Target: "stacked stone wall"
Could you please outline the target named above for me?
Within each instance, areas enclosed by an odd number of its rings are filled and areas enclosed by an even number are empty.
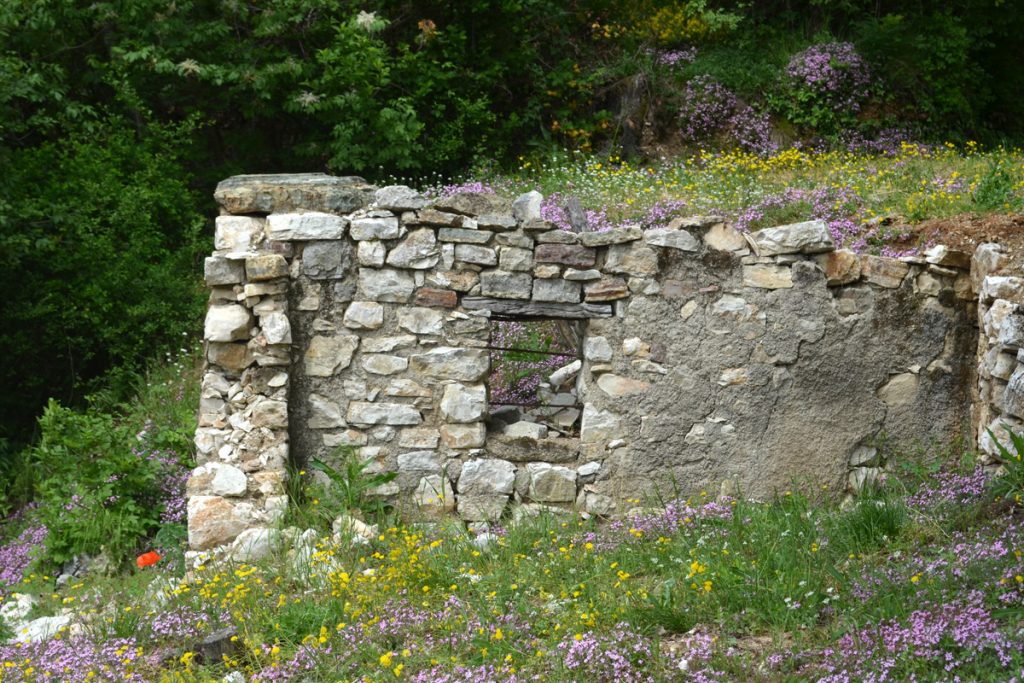
[[[974,420],[977,430],[977,443],[984,462],[998,465],[1000,455],[997,441],[1012,454],[1016,452],[1007,432],[1024,433],[1024,322],[1024,275],[1021,263],[1013,261],[1006,249],[996,243],[979,245],[973,257],[971,274],[974,286],[979,293],[978,309],[979,313],[978,377]]]
[[[621,514],[640,500],[721,486],[762,497],[796,484],[858,489],[879,474],[888,453],[968,434],[977,334],[968,258],[943,248],[903,261],[836,250],[824,223],[813,221],[742,235],[718,217],[677,218],[660,230],[625,227],[604,232],[565,232],[540,219],[541,195],[529,193],[512,202],[492,195],[463,194],[432,201],[405,187],[372,188],[358,179],[305,176],[238,176],[219,185],[215,251],[205,264],[211,295],[206,321],[207,361],[196,441],[199,463],[189,485],[190,544],[197,551],[228,543],[246,528],[274,525],[285,507],[286,462],[323,458],[346,446],[377,471],[396,471],[397,478],[372,493],[422,514],[454,513],[468,521],[496,521],[505,514],[574,507],[595,515]],[[582,413],[579,439],[533,432],[503,433],[488,425],[489,317],[496,315],[581,320],[584,356],[558,382],[574,382]]]

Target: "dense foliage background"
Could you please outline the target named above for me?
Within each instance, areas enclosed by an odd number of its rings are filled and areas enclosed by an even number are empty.
[[[889,135],[895,128],[925,139],[1018,140],[1024,125],[1024,71],[1018,67],[1024,44],[1024,13],[1020,0],[962,0],[946,3],[862,0],[782,0],[759,2],[636,0],[463,0],[459,2],[352,0],[118,0],[83,3],[70,0],[14,0],[0,4],[0,339],[5,355],[0,374],[0,474],[20,445],[32,439],[36,419],[51,396],[66,404],[113,402],[124,396],[148,359],[176,348],[201,319],[202,291],[197,275],[209,242],[214,182],[233,173],[323,170],[381,179],[390,174],[452,173],[563,147],[637,155],[729,141],[757,150],[800,140],[823,144]]]

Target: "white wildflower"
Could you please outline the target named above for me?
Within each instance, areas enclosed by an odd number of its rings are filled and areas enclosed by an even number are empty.
[[[356,17],[355,22],[358,27],[372,34],[377,28],[378,17],[375,12],[371,12],[361,11]]]

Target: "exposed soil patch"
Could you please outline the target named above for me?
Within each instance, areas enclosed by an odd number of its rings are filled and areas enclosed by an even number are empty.
[[[1024,255],[1024,214],[962,214],[951,218],[931,219],[912,226],[900,227],[911,234],[909,238],[900,244],[909,247],[922,247],[930,243],[941,244],[973,254],[977,245],[986,242],[995,242],[1005,246],[1013,259]]]

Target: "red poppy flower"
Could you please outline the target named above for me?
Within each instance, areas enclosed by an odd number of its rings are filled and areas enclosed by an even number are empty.
[[[154,564],[160,560],[161,556],[154,551],[149,551],[137,557],[136,562],[137,565],[140,569]]]

